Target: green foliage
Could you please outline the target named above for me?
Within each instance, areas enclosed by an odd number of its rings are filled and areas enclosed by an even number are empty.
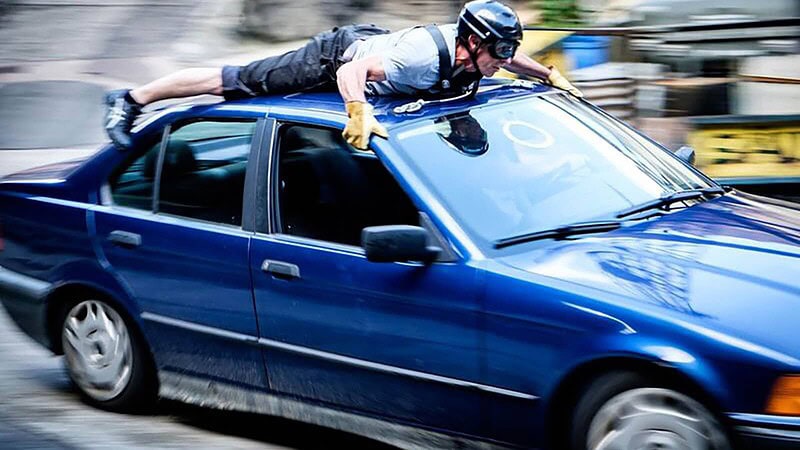
[[[581,11],[577,0],[533,0],[534,5],[541,11],[541,25],[553,27],[563,27],[576,26],[582,24]]]

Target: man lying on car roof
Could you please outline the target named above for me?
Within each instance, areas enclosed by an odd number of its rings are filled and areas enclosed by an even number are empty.
[[[554,68],[547,68],[528,57],[516,52],[523,34],[521,22],[512,8],[494,0],[476,0],[466,4],[460,12],[457,24],[418,26],[393,33],[371,25],[354,25],[337,28],[314,36],[304,47],[279,56],[270,57],[242,66],[185,69],[131,90],[110,91],[106,97],[107,111],[105,128],[113,142],[121,149],[131,146],[130,131],[143,106],[159,100],[206,94],[222,95],[227,99],[318,89],[332,89],[337,87],[343,98],[350,118],[343,133],[347,142],[360,149],[366,149],[371,134],[387,137],[387,132],[374,117],[365,95],[394,95],[398,94],[443,96],[460,95],[473,91],[482,76],[491,77],[501,68],[520,74],[542,79],[577,96],[582,94]]]

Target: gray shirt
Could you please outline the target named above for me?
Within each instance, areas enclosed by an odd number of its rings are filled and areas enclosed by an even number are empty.
[[[386,80],[379,82],[367,81],[365,93],[371,95],[413,94],[418,91],[429,89],[439,81],[439,68],[438,47],[428,31],[423,27],[414,27],[388,34],[372,36],[363,40],[357,41],[348,48],[344,55],[346,59],[358,60],[375,55],[381,55]],[[438,25],[447,44],[451,60],[451,65],[455,64],[456,24]]]

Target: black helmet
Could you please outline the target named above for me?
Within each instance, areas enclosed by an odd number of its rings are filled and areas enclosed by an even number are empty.
[[[523,36],[522,24],[514,11],[506,5],[494,0],[475,0],[465,4],[460,13],[458,21],[458,37],[465,42],[470,34],[474,34],[488,45],[493,57],[502,59],[512,57]]]

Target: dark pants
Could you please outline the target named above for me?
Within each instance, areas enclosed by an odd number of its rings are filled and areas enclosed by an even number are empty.
[[[277,94],[313,90],[336,90],[336,72],[343,62],[341,58],[347,47],[357,40],[369,36],[388,33],[390,31],[370,25],[350,25],[321,33],[311,38],[305,46],[279,56],[270,57],[253,62],[245,66],[223,66],[223,94],[227,100],[269,94]]]

